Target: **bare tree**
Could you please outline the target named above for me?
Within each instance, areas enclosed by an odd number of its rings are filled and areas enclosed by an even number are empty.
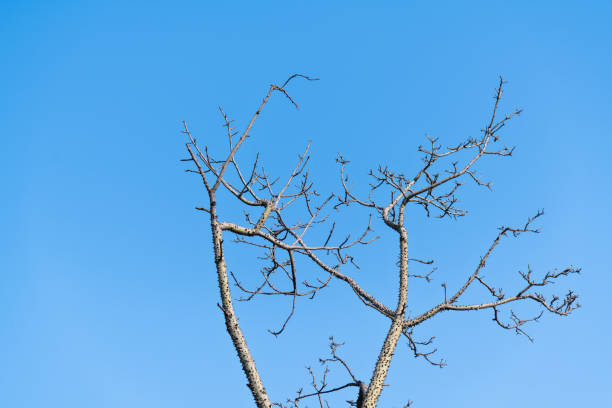
[[[309,144],[304,153],[298,156],[296,165],[284,181],[267,173],[256,158],[246,171],[237,163],[236,154],[247,138],[255,122],[274,93],[282,94],[297,108],[296,103],[287,92],[287,86],[294,79],[317,80],[297,73],[280,85],[272,85],[244,131],[238,133],[225,113],[220,107],[230,151],[220,159],[215,159],[206,147],[201,147],[184,122],[189,157],[184,160],[195,166],[185,171],[198,174],[208,195],[208,207],[195,207],[209,214],[216,269],[221,301],[218,305],[224,315],[226,327],[239,358],[257,407],[299,407],[303,399],[316,398],[321,407],[326,406],[325,395],[355,387],[356,400],[346,402],[359,408],[376,406],[398,341],[401,337],[405,338],[412,353],[433,365],[444,366],[444,360],[433,360],[432,338],[422,342],[414,338],[414,328],[444,311],[490,310],[494,321],[502,328],[530,337],[524,330],[524,325],[541,317],[544,312],[565,316],[579,307],[576,294],[570,290],[561,298],[554,295],[546,297],[540,290],[560,278],[581,271],[571,266],[535,277],[531,269],[519,273],[523,283],[519,290],[508,295],[483,278],[482,272],[494,250],[504,237],[539,232],[532,225],[544,213],[540,210],[520,227],[502,226],[472,272],[468,274],[464,284],[455,289],[444,287],[444,300],[414,318],[407,315],[409,279],[430,279],[430,274],[420,275],[409,272],[409,262],[428,264],[434,262],[410,257],[408,250],[408,232],[404,223],[408,204],[422,207],[428,216],[457,218],[467,213],[457,206],[457,194],[464,180],[490,188],[475,172],[476,163],[488,156],[510,157],[515,149],[501,145],[499,133],[511,119],[520,114],[520,109],[504,116],[499,113],[504,83],[501,77],[495,91],[492,112],[478,138],[468,138],[456,145],[443,148],[436,139],[428,138],[428,144],[417,148],[423,154],[422,163],[414,174],[409,176],[382,166],[370,171],[369,194],[363,198],[356,194],[346,173],[349,161],[338,155],[341,193],[321,196],[314,188],[307,171]],[[291,297],[291,306],[287,316],[278,329],[269,331],[276,336],[281,335],[293,315],[298,297],[313,297],[333,279],[344,282],[364,304],[389,321],[389,327],[369,381],[360,381],[337,351],[341,344],[330,338],[330,357],[320,360],[325,367],[319,379],[310,367],[313,392],[300,391],[285,402],[271,402],[234,311],[230,280],[242,294],[238,300],[248,301],[259,295]],[[351,251],[356,247],[372,243],[377,237],[372,236],[372,222],[377,219],[396,236],[399,250],[397,300],[394,306],[387,306],[363,288],[345,270],[357,265]],[[260,284],[251,289],[227,270],[223,234],[232,233],[236,242],[256,247],[265,252]],[[349,206],[358,206],[370,213],[357,237],[339,236],[329,214]],[[245,221],[241,224],[225,221],[220,217],[217,196],[220,188],[225,190],[245,207]],[[510,311],[508,321],[501,318],[501,309],[516,302],[529,302],[536,308],[532,317],[522,317]],[[466,304],[459,301],[472,285],[481,285],[490,296],[481,303]],[[317,265],[323,276],[298,278],[297,257],[302,257]],[[347,373],[347,383],[333,386],[326,381],[330,363],[338,365]],[[326,233],[311,233],[324,227]]]

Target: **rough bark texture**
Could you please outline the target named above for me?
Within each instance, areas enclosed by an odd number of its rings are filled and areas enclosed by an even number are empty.
[[[215,260],[218,278],[218,282],[222,303],[222,308],[224,313],[226,328],[229,333],[243,369],[248,381],[248,386],[254,398],[258,408],[270,408],[271,404],[264,386],[257,369],[255,363],[239,325],[233,306],[229,284],[226,264],[223,252],[223,245],[222,230],[219,228],[214,209],[211,213],[211,227],[212,231]]]
[[[381,350],[365,397],[363,403],[363,408],[372,408],[376,407],[396,346],[403,329],[404,315],[407,300],[408,278],[408,257],[407,234],[406,229],[402,226],[398,226],[400,246],[400,262],[399,291],[397,308],[395,314]],[[400,219],[403,219],[403,207],[400,214]]]
[[[377,361],[376,365],[363,405],[364,408],[375,408],[381,392],[398,340],[402,332],[402,319],[396,319],[392,324],[389,330]]]

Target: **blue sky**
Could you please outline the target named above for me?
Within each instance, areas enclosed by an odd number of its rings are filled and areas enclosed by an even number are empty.
[[[560,292],[570,286],[580,293],[583,308],[567,319],[547,316],[529,328],[535,343],[496,327],[488,312],[443,315],[418,330],[423,337],[436,336],[436,345],[449,366],[441,370],[414,359],[400,341],[380,405],[397,408],[410,398],[417,406],[500,407],[596,406],[612,398],[609,301],[610,285],[610,147],[612,6],[607,2],[412,2],[349,2],[331,7],[325,1],[288,5],[284,2],[133,2],[19,1],[0,5],[0,80],[4,97],[0,99],[1,170],[2,198],[0,250],[0,404],[5,407],[157,407],[250,406],[252,401],[216,305],[218,300],[207,219],[192,208],[206,203],[199,181],[183,172],[184,142],[180,121],[187,120],[194,134],[218,153],[226,148],[218,104],[243,127],[270,85],[297,71],[322,78],[316,83],[295,83],[290,90],[302,108],[296,111],[282,97],[271,100],[241,154],[247,162],[259,151],[267,169],[284,175],[308,140],[312,140],[312,175],[323,192],[338,191],[335,155],[339,151],[351,160],[353,179],[365,181],[366,170],[381,163],[408,174],[419,164],[415,151],[427,133],[449,143],[478,133],[490,112],[492,91],[500,74],[509,81],[502,109],[524,108],[524,114],[503,131],[504,142],[518,147],[511,160],[489,160],[478,168],[494,185],[493,193],[468,186],[460,198],[470,214],[458,221],[429,219],[415,210],[408,222],[412,254],[436,260],[439,268],[430,287],[416,282],[409,295],[415,312],[440,301],[440,282],[457,283],[473,268],[501,225],[518,224],[541,207],[546,210],[540,235],[505,241],[486,271],[509,289],[529,263],[538,273],[572,264],[583,268],[583,274],[554,286]],[[318,368],[317,358],[326,354],[329,335],[347,343],[342,350],[360,378],[369,378],[388,323],[362,305],[338,282],[313,301],[302,300],[285,334],[276,339],[265,330],[278,327],[288,310],[288,299],[263,299],[237,309],[269,394],[278,402],[308,383],[306,364]],[[362,268],[353,275],[369,290],[390,302],[395,296],[394,244],[380,222],[374,226],[384,239],[359,257]],[[255,258],[240,256],[230,260],[230,269],[246,277],[257,272]],[[240,217],[239,207],[227,203],[221,217]],[[349,393],[332,400],[338,406],[355,396]],[[303,274],[316,272],[305,265]]]

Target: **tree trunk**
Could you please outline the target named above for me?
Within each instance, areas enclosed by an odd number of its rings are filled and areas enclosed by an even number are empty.
[[[231,293],[228,280],[227,269],[223,251],[223,246],[222,232],[218,224],[214,210],[211,207],[211,227],[212,231],[215,260],[218,278],[218,282],[222,303],[222,308],[224,313],[226,328],[230,336],[248,381],[247,385],[251,391],[258,408],[271,408],[271,404],[264,386],[258,373],[255,363],[239,325],[232,303]]]

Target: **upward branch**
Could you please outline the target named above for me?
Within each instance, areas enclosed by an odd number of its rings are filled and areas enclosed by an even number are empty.
[[[286,92],[285,87],[293,78],[300,77],[312,79],[302,75],[292,75],[282,86],[272,85],[238,141],[233,143],[232,138],[234,134],[228,118],[221,109],[228,132],[228,139],[230,151],[226,158],[221,162],[213,159],[209,154],[207,148],[201,149],[184,122],[185,133],[188,137],[189,141],[186,145],[189,157],[183,161],[192,161],[196,167],[187,171],[199,174],[207,191],[209,198],[209,208],[201,208],[209,213],[218,283],[220,292],[221,302],[220,306],[225,318],[226,329],[231,338],[248,381],[248,386],[258,408],[271,408],[271,403],[241,329],[233,306],[222,237],[223,229],[218,217],[216,194],[218,188],[222,185],[231,193],[247,205],[265,207],[262,225],[270,212],[268,202],[260,200],[254,195],[254,201],[247,199],[244,195],[245,191],[253,192],[249,185],[255,178],[250,177],[251,182],[246,183],[242,174],[238,174],[243,184],[242,188],[235,187],[226,180],[225,175],[231,163],[239,173],[235,160],[235,154],[248,136],[250,131],[273,92],[277,91],[282,93],[295,103]],[[209,181],[207,177],[211,173],[214,177],[214,182]],[[296,293],[294,289],[294,298]]]

